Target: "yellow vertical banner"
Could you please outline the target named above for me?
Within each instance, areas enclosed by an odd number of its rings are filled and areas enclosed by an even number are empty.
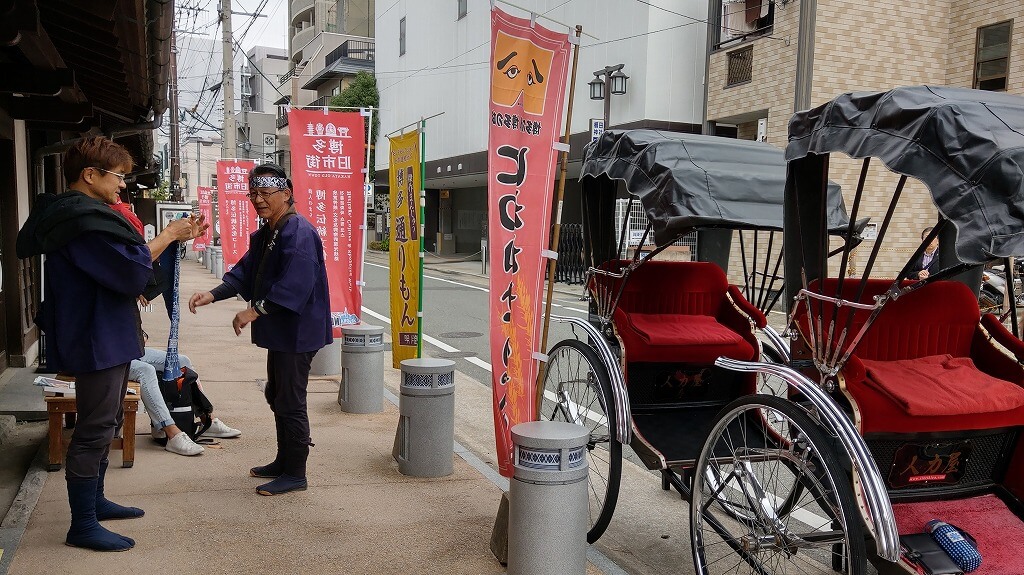
[[[390,238],[390,273],[389,277],[393,367],[399,369],[401,360],[417,358],[419,319],[420,245],[419,198],[421,186],[420,131],[416,130],[389,139],[390,143],[390,214],[389,218]]]

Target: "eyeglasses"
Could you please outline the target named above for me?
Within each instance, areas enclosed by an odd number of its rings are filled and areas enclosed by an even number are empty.
[[[247,195],[250,200],[254,200],[258,197],[265,200],[274,194],[285,191],[287,191],[283,189],[277,189],[277,190],[266,192],[249,192]]]
[[[122,182],[124,182],[127,174],[119,173],[111,171],[102,168],[96,167],[92,167],[95,169],[105,173],[114,175]]]

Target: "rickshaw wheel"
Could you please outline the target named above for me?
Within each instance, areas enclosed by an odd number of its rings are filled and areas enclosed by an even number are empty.
[[[788,393],[788,383],[781,377],[764,372],[757,373],[757,392],[761,394],[772,395],[778,397],[787,397]],[[761,348],[761,361],[767,363],[780,364],[784,363],[782,354],[775,349],[772,345],[766,343],[762,343]]]
[[[866,572],[865,532],[856,507],[850,479],[838,459],[831,440],[811,417],[794,403],[774,396],[754,395],[737,399],[724,408],[703,448],[695,470],[689,527],[697,574],[741,573],[776,574],[816,572],[862,575]]]
[[[544,383],[545,389],[540,415],[542,420],[563,421],[584,426],[591,430],[588,445],[589,518],[588,543],[593,543],[605,532],[614,511],[620,486],[622,459],[622,445],[615,437],[617,421],[608,373],[595,350],[581,341],[571,339],[559,342],[551,349]]]

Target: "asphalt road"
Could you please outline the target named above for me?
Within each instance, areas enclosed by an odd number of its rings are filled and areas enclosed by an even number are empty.
[[[468,275],[427,270],[424,275],[424,341],[423,356],[453,359],[457,362],[456,369],[489,386],[491,381],[491,359],[488,338],[488,292],[486,279]],[[365,270],[365,285],[363,293],[363,304],[366,322],[385,324],[385,319],[390,317],[387,267],[367,260]],[[587,302],[579,301],[578,295],[567,295],[555,292],[552,314],[586,318]],[[564,325],[552,322],[548,340],[549,349],[559,340],[573,336],[570,329]]]

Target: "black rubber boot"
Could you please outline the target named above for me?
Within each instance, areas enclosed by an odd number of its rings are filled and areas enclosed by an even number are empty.
[[[250,476],[261,478],[278,478],[283,472],[283,463],[284,457],[283,452],[285,440],[285,434],[282,420],[275,416],[275,420],[277,440],[277,454],[274,460],[270,463],[265,465],[254,467],[250,469]]]
[[[68,478],[67,483],[69,503],[71,510],[72,522],[66,538],[67,545],[91,549],[99,551],[124,551],[132,548],[135,544],[134,540],[110,531],[99,524],[96,514],[96,508],[97,478]]]
[[[100,462],[100,467],[96,490],[96,503],[95,510],[97,519],[101,521],[111,519],[124,519],[141,517],[145,514],[142,509],[135,507],[128,507],[117,504],[106,499],[104,495],[104,481],[109,462],[108,458]]]

